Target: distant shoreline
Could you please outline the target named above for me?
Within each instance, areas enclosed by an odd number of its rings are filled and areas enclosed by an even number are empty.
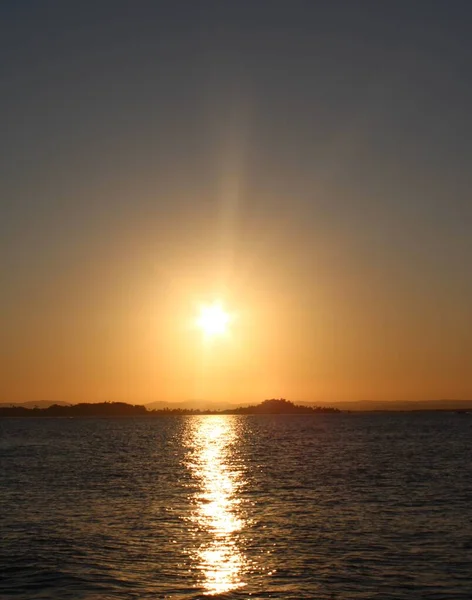
[[[169,416],[242,415],[296,415],[343,414],[359,415],[366,414],[403,414],[446,413],[472,416],[472,409],[455,407],[445,408],[403,409],[343,410],[333,407],[318,406],[314,407],[300,406],[284,400],[269,400],[256,405],[220,410],[180,408],[148,409],[142,405],[134,405],[118,402],[92,403],[83,403],[72,405],[52,405],[46,408],[17,406],[0,406],[0,418],[128,418],[157,418]]]
[[[179,408],[173,409],[167,408],[155,410],[150,410],[142,405],[134,405],[121,402],[83,403],[72,405],[62,405],[54,404],[46,408],[29,408],[22,406],[0,406],[0,417],[33,418],[61,417],[66,418],[91,417],[145,417],[150,418],[164,416],[195,415],[242,415],[275,414],[295,414],[300,415],[341,413],[341,410],[333,407],[313,407],[296,405],[284,399],[269,399],[257,405],[221,410],[208,410]]]

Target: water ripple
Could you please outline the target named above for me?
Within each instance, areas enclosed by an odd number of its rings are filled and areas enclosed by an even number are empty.
[[[372,598],[452,600],[470,600],[472,587],[472,420],[451,415],[317,415],[308,417],[222,416],[147,419],[0,420],[0,597],[5,600],[203,599],[339,599]]]

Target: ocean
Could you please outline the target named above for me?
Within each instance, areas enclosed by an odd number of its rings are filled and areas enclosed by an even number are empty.
[[[429,599],[472,599],[472,416],[449,413],[338,414],[242,416],[191,416],[151,418],[55,419],[0,419],[0,596],[1,600],[224,599]]]

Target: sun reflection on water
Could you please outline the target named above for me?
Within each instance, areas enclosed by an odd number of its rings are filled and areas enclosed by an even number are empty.
[[[234,447],[238,437],[237,427],[238,421],[232,417],[218,416],[205,416],[189,419],[189,425],[187,441],[189,449],[188,466],[198,487],[193,499],[196,504],[190,520],[197,526],[199,534],[203,534],[202,541],[195,554],[195,559],[202,576],[205,593],[209,595],[224,593],[245,586],[242,576],[246,568],[246,560],[240,549],[239,539],[238,535],[244,524],[239,505],[238,493],[245,481],[234,458]]]

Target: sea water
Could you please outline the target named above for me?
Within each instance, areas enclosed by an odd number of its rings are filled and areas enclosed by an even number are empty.
[[[444,413],[323,414],[291,416],[195,416],[125,419],[0,419],[0,599],[5,600],[55,599],[60,600],[241,598],[314,599],[472,599],[472,416]]]

